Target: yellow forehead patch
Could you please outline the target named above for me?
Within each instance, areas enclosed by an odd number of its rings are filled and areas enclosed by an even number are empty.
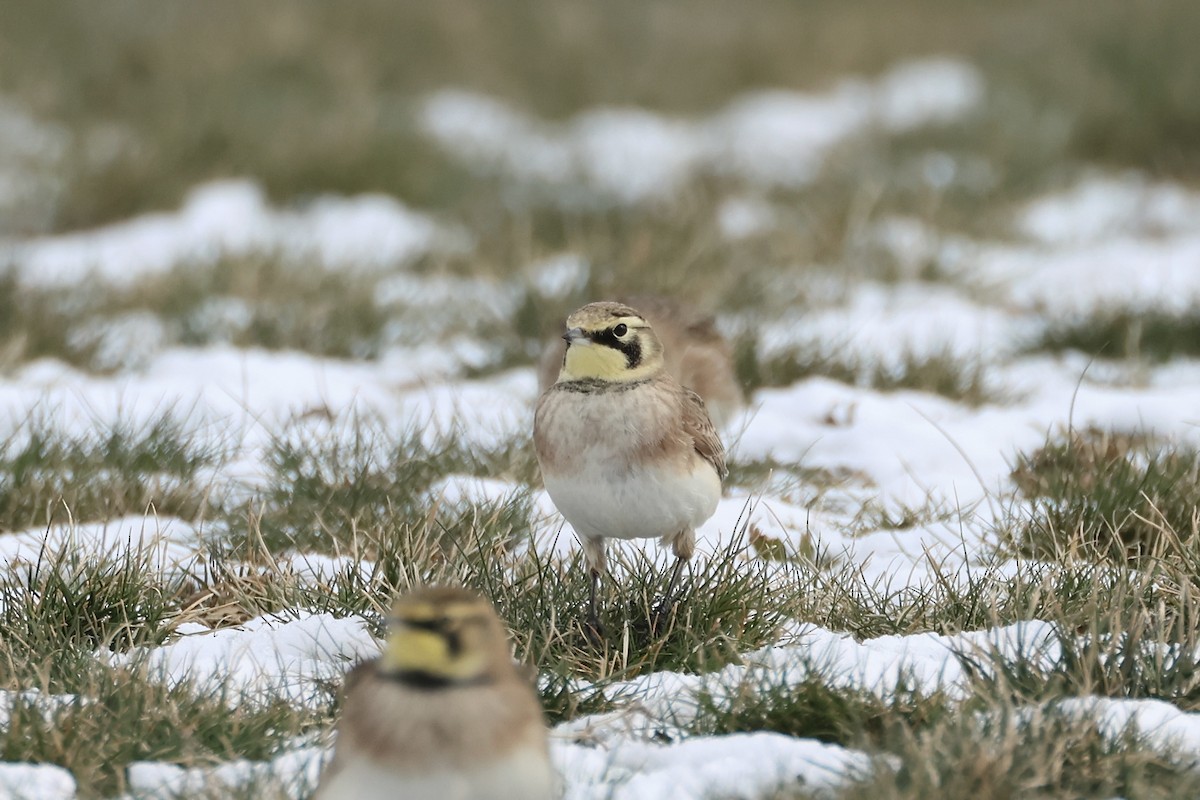
[[[404,602],[396,606],[393,612],[393,617],[399,621],[428,622],[439,619],[458,620],[481,616],[486,609],[479,602],[460,602],[440,603],[418,602]]]
[[[458,652],[453,651],[446,635],[437,631],[401,625],[388,637],[380,665],[385,672],[416,672],[452,680],[467,680],[477,677],[486,665],[487,654],[476,648],[467,647]]]

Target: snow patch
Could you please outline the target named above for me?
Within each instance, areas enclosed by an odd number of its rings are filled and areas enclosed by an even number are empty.
[[[19,242],[13,247],[17,275],[23,284],[45,288],[65,288],[92,279],[120,289],[130,289],[143,279],[183,266],[209,266],[225,258],[275,255],[298,267],[315,265],[327,269],[376,271],[400,267],[438,247],[462,246],[462,234],[449,231],[425,215],[410,210],[394,199],[383,195],[366,195],[352,198],[322,197],[302,208],[282,210],[271,207],[259,185],[242,179],[207,184],[191,191],[178,211],[149,214],[99,229]]]
[[[136,648],[128,653],[108,655],[109,662],[117,666],[138,664],[170,684],[189,682],[200,692],[215,693],[231,704],[282,699],[295,704],[311,704],[323,699],[321,682],[339,679],[353,663],[378,655],[379,647],[364,620],[298,611],[289,620],[281,616],[257,617],[236,628],[192,632],[158,648]]]
[[[6,800],[73,800],[76,796],[76,781],[69,771],[61,767],[48,764],[10,763],[0,764],[0,796]]]
[[[12,577],[20,570],[35,567],[42,569],[62,565],[68,569],[78,563],[105,560],[120,564],[127,559],[159,574],[179,576],[194,574],[205,564],[198,532],[190,523],[176,518],[149,516],[131,516],[99,522],[59,524],[0,536],[0,573]]]
[[[454,156],[478,172],[505,177],[527,185],[557,188],[560,202],[589,201],[578,195],[578,185],[589,187],[593,200],[619,204],[630,204],[673,197],[686,182],[703,173],[727,173],[764,186],[803,185],[813,180],[831,149],[874,128],[895,134],[925,125],[949,123],[971,113],[983,97],[983,81],[976,68],[955,60],[937,58],[900,64],[876,80],[846,79],[825,93],[770,91],[742,95],[711,117],[695,121],[667,118],[644,110],[611,108],[586,111],[565,124],[556,125],[532,118],[496,100],[460,90],[432,94],[422,110],[421,123],[426,134]]]
[[[762,355],[773,356],[799,349],[847,363],[880,368],[892,374],[901,374],[908,358],[923,359],[944,356],[970,363],[990,362],[1016,351],[1040,329],[1035,321],[1000,308],[978,304],[950,286],[927,283],[875,284],[870,282],[855,285],[844,305],[807,310],[759,326]]]
[[[624,742],[608,750],[556,744],[551,756],[568,780],[564,800],[700,800],[708,798],[731,800],[754,800],[774,791],[801,786],[809,790],[830,789],[868,773],[872,762],[867,754],[812,740],[798,739],[773,733],[760,732],[698,738],[668,745],[643,742]]]
[[[1017,229],[1042,243],[1059,246],[1080,244],[1130,235],[1152,236],[1200,230],[1200,193],[1169,182],[1153,182],[1137,171],[1117,174],[1094,173],[1086,177],[1070,189],[1042,197],[1030,203],[1018,214]]]

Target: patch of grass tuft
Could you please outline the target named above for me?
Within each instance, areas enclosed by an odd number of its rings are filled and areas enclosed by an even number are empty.
[[[1049,326],[1032,350],[1047,350],[1052,351],[1077,350],[1095,356],[1117,359],[1142,359],[1153,362],[1160,362],[1177,357],[1193,357],[1200,354],[1200,309],[1183,314],[1172,314],[1164,312],[1129,313],[1098,313],[1077,322]]]
[[[1194,548],[1200,503],[1200,454],[1188,446],[1163,446],[1147,436],[1089,429],[1051,436],[1040,450],[1019,456],[1011,474],[1021,494],[1029,500],[1031,508],[1007,535],[1018,550],[1033,556],[1060,559],[1069,555],[1097,556],[1122,560],[1169,554],[1179,557]]]
[[[1113,738],[1097,729],[1095,722],[1077,718],[1053,707],[997,707],[980,714],[951,714],[926,730],[902,729],[891,738],[885,751],[876,756],[872,775],[831,794],[839,800],[917,800],[934,797],[992,800],[1133,797],[1155,800],[1195,796],[1200,792],[1200,774],[1186,757],[1147,747],[1133,729]],[[814,796],[799,792],[777,794],[778,800]]]
[[[224,449],[210,437],[190,429],[169,409],[141,424],[119,419],[83,432],[68,431],[52,423],[48,415],[35,412],[15,424],[16,430],[0,450],[0,531],[24,530],[72,520],[76,522],[107,519],[150,511],[196,520],[208,506],[207,487],[195,484],[203,469],[219,463]]]
[[[161,644],[169,634],[177,606],[161,574],[150,563],[150,549],[137,550],[133,545],[110,555],[81,555],[68,549],[45,555],[36,564],[14,565],[0,583],[0,640],[5,644],[0,651],[0,682],[13,683],[20,679],[22,666],[32,665],[61,691],[76,691],[73,672],[78,660],[69,654],[89,653],[101,648],[121,651],[136,646]]]
[[[1046,642],[1026,642],[1016,657],[999,653],[957,653],[958,659],[972,679],[973,691],[982,697],[1007,699],[1019,703],[1039,703],[1066,697],[1103,697],[1165,700],[1188,712],[1200,708],[1200,598],[1196,591],[1192,569],[1165,565],[1140,573],[1110,571],[1079,604],[1051,598],[1042,613],[1055,621],[1052,635]]]
[[[160,761],[193,768],[237,759],[264,760],[280,752],[287,741],[321,729],[332,715],[333,698],[316,698],[310,703],[298,704],[280,700],[244,704],[222,692],[201,691],[185,682],[169,684],[142,668],[115,669],[92,662],[75,680],[77,688],[72,694],[55,696],[35,691],[17,695],[10,701],[8,721],[0,733],[0,759],[4,762],[55,763],[73,772],[83,798],[106,798],[127,790],[125,768],[134,761]]]
[[[502,442],[491,450],[464,445],[451,435],[430,440],[414,425],[398,429],[382,420],[357,417],[344,424],[327,425],[324,421],[300,421],[272,439],[266,461],[273,474],[266,490],[250,503],[227,511],[227,524],[236,529],[248,524],[268,552],[281,553],[288,549],[353,554],[372,558],[382,555],[370,547],[391,531],[420,531],[436,540],[451,537],[463,526],[452,509],[430,494],[435,482],[448,475],[487,475],[494,478],[532,477],[535,462],[529,442]],[[509,504],[492,515],[491,523],[503,522],[508,537],[515,540],[527,529],[528,507]]]
[[[45,293],[26,290],[20,284],[16,270],[0,265],[0,374],[26,361],[42,357],[59,357],[73,364],[77,360],[65,354],[74,354],[69,335],[75,321],[63,299],[56,299]]]
[[[840,686],[836,676],[828,674],[814,664],[803,666],[804,677],[798,681],[789,681],[786,676],[771,676],[766,685],[752,681],[738,688],[728,697],[717,697],[710,693],[700,695],[698,712],[690,732],[699,735],[713,735],[764,730],[856,748],[879,748],[897,729],[921,730],[931,727],[953,713],[953,706],[942,693],[925,694],[902,678],[886,698],[867,690]]]
[[[743,543],[735,543],[708,557],[706,569],[686,573],[678,588],[680,599],[673,612],[659,613],[672,566],[656,567],[649,556],[611,558],[615,574],[601,583],[601,620],[606,632],[604,644],[598,647],[589,642],[583,632],[590,578],[578,552],[563,564],[531,554],[513,566],[517,576],[508,579],[495,563],[478,565],[487,569],[482,587],[518,637],[519,650],[550,675],[600,682],[631,677],[657,670],[705,672],[738,660],[738,654],[764,646],[775,639],[793,601],[788,591],[772,590],[772,578],[787,568],[743,556]]]
[[[755,338],[749,334],[735,342],[735,365],[739,379],[750,391],[762,387],[788,386],[809,377],[824,377],[852,385],[874,388],[884,392],[904,390],[920,391],[939,395],[974,406],[998,400],[997,393],[988,383],[986,370],[981,360],[968,358],[946,351],[921,354],[905,351],[896,365],[887,365],[860,355],[833,349],[816,341],[772,355],[761,355]]]

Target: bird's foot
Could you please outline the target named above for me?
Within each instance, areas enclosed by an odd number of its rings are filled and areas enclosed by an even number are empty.
[[[582,624],[583,633],[589,644],[595,647],[603,647],[606,642],[606,630],[596,614],[589,614],[584,620]]]
[[[660,635],[669,630],[673,623],[676,610],[676,600],[665,598],[651,610],[649,619],[651,635]]]

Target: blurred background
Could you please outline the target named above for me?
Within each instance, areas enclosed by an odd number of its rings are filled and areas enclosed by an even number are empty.
[[[1200,179],[1200,5],[1190,0],[961,3],[950,0],[756,0],[744,3],[544,0],[326,3],[12,2],[0,8],[0,227],[7,269],[0,293],[0,368],[48,355],[97,372],[136,366],[158,347],[222,342],[372,359],[389,347],[471,334],[479,347],[462,357],[468,372],[488,372],[534,359],[538,342],[578,301],[619,291],[668,291],[725,313],[727,330],[739,340],[739,371],[749,387],[847,366],[765,357],[737,317],[828,305],[840,296],[826,279],[939,280],[949,274],[942,245],[956,236],[1001,240],[1013,234],[1013,209],[1098,171],[1188,184]],[[66,235],[156,213],[174,214],[174,228],[111,235],[99,242]],[[285,226],[248,245],[250,218]],[[377,195],[372,207],[330,205],[329,196]],[[301,254],[288,245],[316,230]],[[172,236],[188,243],[154,256]],[[64,285],[91,287],[64,300]]]

